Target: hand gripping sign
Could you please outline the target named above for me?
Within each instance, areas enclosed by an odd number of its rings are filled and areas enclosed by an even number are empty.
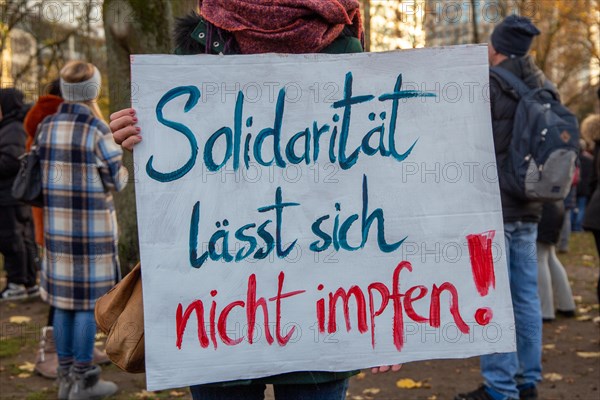
[[[133,102],[145,140],[135,148],[136,190],[143,279],[148,388],[152,390],[196,384],[262,377],[294,371],[341,371],[426,359],[463,357],[514,350],[514,331],[504,247],[502,218],[487,95],[488,69],[485,45],[370,54],[328,55],[167,56],[162,54],[132,57]]]

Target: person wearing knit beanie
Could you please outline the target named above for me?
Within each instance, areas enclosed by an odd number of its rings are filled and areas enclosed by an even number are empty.
[[[537,386],[542,379],[542,314],[538,292],[538,263],[535,250],[538,227],[542,212],[542,203],[525,200],[514,195],[505,183],[513,177],[508,169],[509,155],[513,141],[513,129],[519,101],[515,96],[512,85],[495,72],[500,69],[513,75],[531,90],[546,88],[554,92],[552,84],[535,64],[534,59],[528,53],[534,39],[540,32],[530,19],[514,15],[510,15],[497,25],[491,35],[488,51],[490,66],[496,69],[490,70],[489,89],[489,99],[493,136],[500,190],[506,249],[515,322],[516,352],[488,354],[480,357],[480,365],[483,384],[473,391],[456,395],[453,400],[537,400],[539,396]]]
[[[534,37],[541,33],[529,18],[514,15],[510,15],[503,20],[500,24],[496,26],[491,36],[491,43],[496,51],[511,58],[516,58],[525,56],[528,52]]]

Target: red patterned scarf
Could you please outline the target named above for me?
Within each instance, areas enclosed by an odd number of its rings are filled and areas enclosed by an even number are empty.
[[[335,40],[347,25],[355,36],[362,40],[362,25],[358,0],[200,0],[200,12],[203,17],[214,25],[233,34],[242,53],[251,54],[272,52],[285,53],[318,53]]]

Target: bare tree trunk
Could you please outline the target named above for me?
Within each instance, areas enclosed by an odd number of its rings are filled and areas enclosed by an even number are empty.
[[[84,19],[84,24],[86,36],[85,45],[85,52],[88,62],[94,63],[91,39],[92,26],[91,25],[91,13],[93,9],[92,5],[91,0],[88,0],[84,7],[85,12]]]
[[[477,0],[471,0],[471,18],[473,34],[473,43],[479,43],[478,18],[477,20],[477,17],[478,13],[477,4],[480,2]]]
[[[170,54],[173,48],[172,33],[174,18],[192,11],[197,5],[197,0],[105,0],[103,7],[108,63],[110,109],[112,112],[135,105],[131,104],[130,77],[130,54]],[[119,223],[119,253],[123,271],[128,272],[139,259],[135,196],[134,173],[141,167],[133,165],[133,158],[131,153],[125,151],[124,162],[130,173],[130,181],[126,189],[115,198]]]
[[[29,14],[35,9],[36,5],[35,3],[24,0],[10,1],[5,0],[0,2],[0,87],[4,86],[2,79],[4,66],[1,59],[4,51],[7,47],[10,39],[10,32],[19,24],[26,19]]]
[[[365,51],[368,52],[370,51],[371,43],[371,9],[370,0],[363,0],[364,20],[364,39]]]

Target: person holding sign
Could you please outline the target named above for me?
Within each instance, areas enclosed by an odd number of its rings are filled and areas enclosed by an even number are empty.
[[[59,399],[80,400],[110,396],[118,390],[115,384],[100,379],[100,368],[92,364],[96,330],[94,310],[96,300],[105,293],[118,281],[120,273],[117,250],[117,224],[112,192],[122,190],[127,182],[128,174],[122,163],[122,150],[114,143],[96,102],[101,86],[100,71],[91,64],[79,61],[70,61],[61,71],[61,90],[64,101],[53,115],[46,117],[38,128],[37,143],[42,171],[42,185],[44,197],[44,241],[45,249],[41,278],[41,297],[54,308],[53,329],[58,357]]]
[[[346,53],[361,52],[362,28],[358,0],[323,1],[289,0],[277,2],[259,0],[252,2],[233,0],[200,0],[201,16],[194,14],[180,20],[176,29],[176,53],[181,55],[202,54],[252,54],[272,52],[277,53]],[[274,384],[276,399],[345,399],[348,379],[359,371],[337,372],[309,372],[301,371],[258,379],[191,386],[193,399],[264,399],[265,384]],[[112,113],[110,125],[115,141],[130,151],[142,140],[141,129],[137,125],[136,110],[129,108]],[[374,367],[372,373],[400,370],[401,365]]]

